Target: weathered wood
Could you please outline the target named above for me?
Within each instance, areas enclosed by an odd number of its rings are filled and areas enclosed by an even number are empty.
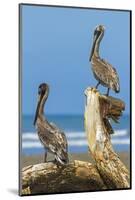
[[[103,95],[102,95],[94,88],[87,88],[85,91],[86,98],[85,113],[85,128],[87,136],[89,148],[92,155],[96,163],[97,168],[103,180],[106,184],[109,189],[122,188],[129,188],[130,186],[128,180],[129,182],[129,173],[125,166],[121,161],[116,153],[115,153],[111,144],[111,138],[110,134],[113,130],[109,121],[109,118],[113,118],[111,119],[118,121],[119,118],[123,111],[125,107],[124,102],[119,99],[117,99]]]
[[[106,187],[101,178],[98,172],[96,167],[90,163],[75,160],[73,163],[71,163],[64,167],[59,167],[55,164],[51,162],[49,163],[43,163],[35,165],[28,166],[23,168],[22,173],[22,194],[25,195],[27,194],[56,193],[68,192],[83,191],[104,190]]]
[[[55,193],[85,191],[102,190],[107,189],[126,188],[130,188],[129,181],[129,173],[125,166],[121,161],[116,153],[115,153],[111,144],[111,134],[113,133],[113,129],[109,120],[111,118],[117,123],[125,107],[124,102],[119,99],[102,95],[94,88],[87,88],[85,91],[86,98],[85,113],[85,128],[87,136],[88,142],[89,147],[91,154],[95,161],[95,165],[85,162],[75,160],[75,161],[65,166],[58,166],[51,162],[27,166],[22,169],[22,194],[24,195],[28,194]]]

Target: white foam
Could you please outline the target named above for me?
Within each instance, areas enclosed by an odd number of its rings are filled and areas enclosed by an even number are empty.
[[[23,142],[22,145],[23,150],[25,148],[41,148],[42,146],[40,142]]]
[[[35,133],[28,133],[28,132],[24,134],[23,133],[22,138],[24,140],[38,140],[38,135]]]
[[[129,145],[130,144],[130,140],[128,139],[112,139],[111,142],[112,140],[112,144],[126,145]]]
[[[120,130],[114,130],[114,134],[112,134],[112,137],[122,137],[128,135],[128,131],[126,129],[122,129]]]
[[[35,141],[30,142],[26,141],[24,142],[22,142],[22,148],[41,148],[42,146],[40,142],[38,140],[37,142]],[[88,145],[87,140],[81,139],[82,140],[78,139],[76,140],[69,140],[68,143],[69,146],[86,146]],[[123,145],[128,145],[130,144],[130,140],[128,139],[112,139],[112,144]]]
[[[82,139],[86,137],[86,136],[85,132],[67,132],[66,135],[68,139],[73,139],[82,138]],[[28,133],[23,133],[22,138],[24,140],[39,140],[38,137],[37,133],[27,132]],[[116,130],[114,134],[113,133],[112,138],[118,137],[122,137],[127,135],[128,134],[127,130],[123,130],[125,129],[121,130]]]
[[[67,132],[66,135],[67,135],[68,145],[71,146],[86,146],[88,145],[85,132]],[[37,133],[31,132],[26,132],[28,133],[23,133],[22,138],[22,147],[25,148],[41,148],[42,146],[39,140]],[[115,134],[112,135],[112,144],[123,145],[128,145],[130,144],[130,140],[128,138],[124,138],[124,136],[128,135],[128,134],[127,130],[121,129],[123,130],[115,130]]]

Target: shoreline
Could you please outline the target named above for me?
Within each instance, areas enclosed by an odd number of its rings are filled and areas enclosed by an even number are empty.
[[[25,155],[23,154],[21,158],[21,168],[22,168],[29,165],[37,164],[43,162],[43,158],[44,156],[43,154],[29,155]],[[89,154],[90,153],[87,152],[83,153],[69,153],[69,159],[71,163],[74,160],[80,160],[89,162],[94,163],[94,162],[92,158]],[[129,171],[130,169],[130,152],[117,152],[118,155],[121,160],[126,166],[128,169]],[[47,160],[50,161],[48,160],[53,160],[54,158],[54,156],[48,153],[48,154]]]

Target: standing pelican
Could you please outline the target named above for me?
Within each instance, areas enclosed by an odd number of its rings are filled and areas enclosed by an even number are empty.
[[[45,154],[44,159],[45,163],[47,159],[47,152],[49,152],[55,155],[55,161],[63,165],[68,163],[68,149],[67,140],[65,135],[62,131],[57,128],[55,124],[51,123],[48,122],[43,113],[44,107],[44,105],[48,97],[49,91],[49,87],[46,83],[42,83],[39,87],[38,89],[38,93],[39,97],[37,107],[34,121],[34,125],[36,125],[39,138],[45,149]]]
[[[109,89],[111,89],[118,93],[120,90],[119,78],[115,68],[107,62],[104,60],[100,58],[99,53],[99,49],[100,43],[104,35],[104,33],[105,29],[103,25],[98,25],[100,26],[97,26],[94,32],[94,37],[93,44],[89,61],[91,61],[92,67],[93,72],[95,77],[98,81],[96,88],[101,84],[106,87],[108,88],[107,93],[107,97],[109,94]]]

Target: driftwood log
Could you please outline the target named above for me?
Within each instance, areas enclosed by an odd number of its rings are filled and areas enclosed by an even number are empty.
[[[129,188],[129,173],[127,169],[123,163],[121,161],[118,156],[114,151],[111,142],[111,135],[109,135],[113,133],[113,130],[110,123],[110,118],[117,122],[122,113],[122,112],[125,108],[124,102],[119,99],[114,98],[103,95],[100,95],[98,91],[94,88],[87,88],[85,91],[86,99],[87,99],[85,107],[85,128],[87,136],[89,148],[92,155],[96,163],[97,168],[108,189],[125,188]]]
[[[53,193],[71,192],[80,191],[88,191],[101,190],[106,189],[106,187],[101,177],[100,176],[96,167],[90,163],[75,160],[73,163],[71,163],[64,167],[60,166],[59,167],[55,164],[51,162],[49,163],[43,163],[35,165],[33,165],[23,168],[22,173],[23,174],[22,179],[22,191],[23,195],[28,194]]]
[[[24,195],[30,194],[53,193],[71,192],[84,191],[90,191],[111,189],[126,188],[130,188],[129,181],[129,173],[125,166],[121,161],[118,156],[114,151],[111,144],[111,134],[114,133],[109,120],[111,119],[118,123],[119,118],[122,114],[125,107],[124,102],[119,99],[102,95],[94,88],[87,88],[85,91],[86,98],[85,113],[85,129],[88,141],[89,150],[96,164],[93,164],[76,160],[66,166],[58,166],[54,163],[50,162],[46,163],[42,163],[25,167],[22,170],[22,174],[21,194]]]

